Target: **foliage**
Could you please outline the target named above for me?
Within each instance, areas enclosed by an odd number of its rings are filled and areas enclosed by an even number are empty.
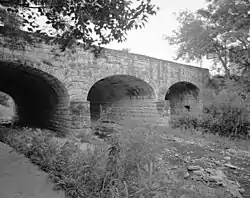
[[[207,105],[205,102],[205,112],[204,121],[205,127],[209,127],[209,129],[212,133],[222,135],[222,136],[245,137],[247,134],[247,123],[248,125],[247,116],[246,105],[243,99],[234,92],[226,90],[222,90],[219,94],[215,96],[213,100],[208,102]],[[209,120],[208,118],[209,115]]]
[[[2,92],[0,92],[0,104],[5,106],[9,106],[8,103],[9,99],[10,101],[10,96]]]
[[[221,82],[223,78],[219,77],[220,81],[217,79],[221,84],[217,85],[215,81],[212,87],[210,83],[210,88],[207,88],[206,92],[211,93],[209,97],[205,97],[204,104],[204,110],[202,114],[197,113],[193,112],[178,116],[174,116],[171,121],[172,127],[177,128],[193,129],[220,135],[220,136],[235,137],[246,137],[248,134],[247,127],[249,124],[248,115],[247,117],[248,112],[246,108],[245,96],[243,93],[242,89],[237,82],[230,80],[225,81]]]
[[[4,47],[8,47],[12,51],[16,50],[21,51],[25,50],[27,46],[35,46],[37,42],[37,39],[29,34],[28,34],[21,30],[22,21],[21,17],[15,12],[9,10],[5,7],[1,6],[1,2],[0,4],[0,22],[2,23],[2,27],[0,27],[0,31],[1,37],[0,45]]]
[[[131,197],[165,197],[167,192],[166,191],[168,181],[166,175],[166,171],[162,165],[158,162],[158,157],[161,153],[166,147],[166,142],[161,138],[162,134],[158,131],[152,125],[148,124],[144,125],[139,122],[128,121],[131,128],[126,127],[125,131],[116,135],[121,149],[120,154],[120,159],[121,165],[123,172],[123,178],[126,182],[128,187],[128,192]]]
[[[89,48],[93,46],[98,46],[107,44],[115,40],[122,43],[126,38],[127,32],[134,28],[142,28],[147,21],[149,16],[155,14],[158,8],[149,1],[139,0],[134,4],[133,1],[121,0],[103,0],[99,1],[81,0],[74,0],[70,1],[66,0],[15,0],[11,1],[0,1],[1,11],[0,13],[1,21],[8,30],[5,34],[18,35],[23,26],[30,32],[36,33],[41,36],[50,34],[39,25],[38,20],[41,16],[46,18],[46,24],[48,24],[52,30],[52,37],[46,37],[53,40],[53,42],[59,44],[63,50],[79,40],[83,42],[85,48]],[[25,39],[30,40],[30,37]]]
[[[207,90],[205,89],[206,93],[207,92],[218,94],[220,91],[224,90],[230,91],[240,96],[244,99],[246,99],[250,92],[250,86],[249,88],[250,82],[249,73],[245,73],[241,76],[233,75],[232,74],[229,80],[226,76],[216,75],[209,79],[208,83],[207,84]]]
[[[188,113],[187,112],[180,115],[173,115],[170,120],[169,123],[172,128],[178,128],[186,130],[189,129],[197,129],[199,126],[199,121],[200,123],[199,116],[195,115],[196,114]]]
[[[167,183],[166,172],[156,158],[166,146],[161,136],[151,125],[143,126],[137,122],[134,122],[133,129],[127,127],[124,133],[114,134],[104,141],[99,140],[91,141],[95,138],[90,138],[88,142],[92,141],[93,148],[87,149],[82,149],[83,144],[77,142],[69,138],[61,138],[55,137],[50,131],[37,129],[21,128],[15,128],[11,130],[4,128],[0,128],[2,133],[0,139],[26,156],[43,170],[49,173],[50,177],[54,182],[58,189],[63,189],[71,197],[98,197],[102,198],[111,197],[118,198],[127,197],[165,197],[166,193]]]
[[[230,72],[229,67],[234,64],[238,65],[240,67],[249,68],[250,64],[249,56],[250,48],[249,31],[250,25],[250,20],[249,15],[250,5],[247,0],[229,0],[231,1],[223,0],[217,1],[211,0],[205,9],[200,9],[195,13],[186,10],[179,13],[177,19],[180,25],[178,29],[174,31],[172,36],[165,36],[170,45],[178,45],[177,57],[176,59],[182,58],[188,60],[199,60],[204,57],[208,57],[212,59],[215,64],[220,63],[223,67],[227,76],[230,76]]]
[[[100,143],[100,145],[95,147],[94,150],[81,150],[79,146],[75,142],[68,139],[58,139],[58,143],[52,133],[43,130],[23,128],[24,129],[14,129],[11,131],[4,131],[4,138],[4,142],[15,148],[18,152],[22,153],[30,159],[33,163],[38,165],[43,170],[49,173],[50,177],[56,185],[57,189],[63,189],[70,197],[98,197],[98,191],[100,187],[103,175],[105,171],[105,165],[107,162],[107,151],[108,147],[104,144]],[[3,141],[2,137],[0,141]]]

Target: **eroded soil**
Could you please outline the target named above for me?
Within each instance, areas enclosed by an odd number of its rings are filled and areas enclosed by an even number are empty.
[[[166,139],[167,147],[161,155],[162,159],[168,168],[179,180],[179,183],[183,182],[194,186],[189,188],[190,192],[182,195],[175,192],[175,197],[198,197],[197,192],[201,192],[200,197],[250,197],[250,151],[248,147],[249,142],[244,140],[236,142],[234,141],[229,141],[228,139],[210,135],[203,136],[200,132],[186,132],[178,130],[169,130],[163,127],[156,130],[165,130],[166,132],[163,138]],[[176,185],[173,189],[177,189]]]

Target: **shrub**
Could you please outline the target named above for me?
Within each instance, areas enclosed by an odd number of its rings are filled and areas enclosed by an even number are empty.
[[[176,115],[172,116],[169,123],[172,128],[190,129],[196,129],[200,124],[200,120],[198,115],[196,114],[186,112],[180,115]]]
[[[233,92],[229,90],[222,90],[219,94],[215,95],[213,100],[206,104],[205,102],[204,114],[203,118],[205,118],[202,122],[208,122],[208,124],[204,123],[203,126],[209,127],[209,131],[215,134],[218,134],[222,136],[230,136],[238,137],[247,135],[247,123],[248,125],[247,117],[248,111],[247,113],[245,101],[236,93],[238,92]]]
[[[244,100],[240,95],[234,88],[234,87],[230,89],[230,86],[229,86],[216,93],[212,90],[206,90],[207,93],[211,93],[208,99],[204,101],[204,109],[202,114],[192,112],[183,114],[179,116],[172,116],[170,123],[173,128],[197,129],[201,129],[205,132],[208,132],[222,136],[233,137],[245,137],[248,135],[247,128],[248,123],[247,116],[246,104]]]

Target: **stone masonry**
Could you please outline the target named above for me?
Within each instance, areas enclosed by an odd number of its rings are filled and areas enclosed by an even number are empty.
[[[92,53],[85,51],[79,46],[69,49],[61,53],[57,47],[43,44],[33,49],[28,48],[23,52],[14,51],[4,48],[1,49],[0,58],[0,90],[10,95],[16,103],[20,110],[19,115],[20,123],[28,125],[40,126],[59,131],[68,127],[81,129],[90,126],[91,121],[97,120],[101,116],[101,111],[111,105],[114,112],[119,112],[128,116],[135,117],[148,117],[150,113],[154,118],[163,116],[163,111],[171,105],[164,99],[170,87],[184,81],[196,87],[199,92],[199,96],[197,99],[196,107],[202,105],[203,89],[209,77],[209,71],[206,69],[177,63],[136,54],[107,49],[102,50],[100,57],[95,58]]]

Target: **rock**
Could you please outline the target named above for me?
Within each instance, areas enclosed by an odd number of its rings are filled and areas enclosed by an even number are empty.
[[[240,188],[239,191],[242,195],[245,191],[243,188]]]
[[[79,147],[82,151],[87,152],[89,151],[93,153],[95,149],[95,146],[92,144],[87,143],[83,143],[79,145]]]
[[[183,175],[184,180],[185,179],[187,179],[188,178],[190,174],[187,172]]]
[[[220,182],[218,181],[222,181],[228,178],[227,177],[223,172],[224,171],[218,170],[210,170],[209,173],[210,175],[207,176],[207,180],[209,181]]]
[[[234,174],[238,174],[240,172],[236,171],[233,171]]]
[[[231,160],[231,157],[227,156],[223,158],[228,161]]]
[[[234,155],[238,153],[237,152],[235,149],[229,148],[231,149],[227,149],[227,150],[229,153]]]
[[[188,169],[188,171],[193,171],[200,170],[202,168],[199,166],[190,166],[186,169]]]
[[[233,169],[242,169],[229,163],[228,163],[224,165],[227,167]]]
[[[200,170],[196,170],[198,171],[193,171],[194,174],[201,176],[205,173],[204,172]]]
[[[221,162],[219,161],[215,161],[213,162],[217,165],[221,165]]]
[[[220,176],[216,175],[210,175],[206,177],[208,181],[217,182],[222,180],[222,178]]]
[[[171,167],[172,170],[174,170],[178,168],[178,166],[175,166]]]

